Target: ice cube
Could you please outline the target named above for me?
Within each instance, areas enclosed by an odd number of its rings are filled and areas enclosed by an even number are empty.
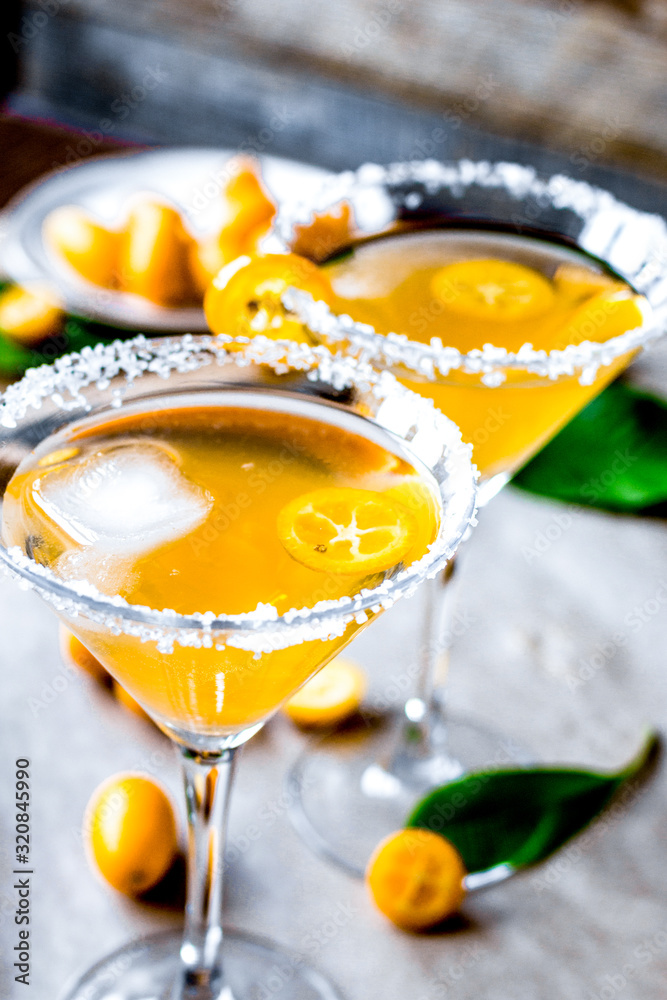
[[[187,534],[204,521],[213,503],[213,497],[181,473],[172,449],[144,441],[129,441],[81,456],[79,460],[60,466],[40,476],[33,484],[33,500],[50,519],[77,544],[94,547],[97,551],[121,554],[137,554]]]
[[[51,566],[55,574],[65,580],[74,582],[81,581],[94,586],[100,593],[111,597],[117,595],[129,597],[137,581],[136,562],[134,558],[107,552],[101,552],[94,548],[87,547],[82,549],[72,549],[61,554]]]

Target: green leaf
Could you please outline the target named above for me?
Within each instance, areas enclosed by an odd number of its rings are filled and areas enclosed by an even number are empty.
[[[21,372],[34,365],[34,353],[9,339],[0,329],[0,375],[5,376],[11,376],[17,372]]]
[[[14,342],[0,330],[0,376],[7,377],[24,370],[32,364],[33,355],[31,351]],[[0,294],[11,285],[8,282],[0,281]]]
[[[634,389],[624,382],[616,382],[609,386],[578,415],[525,467],[513,479],[514,484],[527,491],[561,501],[622,513],[655,512],[649,509],[667,502],[667,402]]]
[[[408,820],[408,826],[425,828],[441,834],[453,843],[460,853],[469,872],[483,871],[504,864],[517,868],[540,862],[582,829],[600,812],[623,784],[640,773],[654,756],[659,746],[658,737],[652,733],[647,738],[640,752],[619,772],[605,773],[559,768],[490,771],[471,774],[435,790],[419,803]]]

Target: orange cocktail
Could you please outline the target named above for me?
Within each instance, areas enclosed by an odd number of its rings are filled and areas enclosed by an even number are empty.
[[[606,386],[660,330],[654,316],[667,305],[667,231],[661,219],[634,211],[607,193],[561,176],[542,178],[528,165],[461,162],[412,161],[384,166],[370,163],[326,180],[319,194],[282,206],[264,256],[240,259],[217,274],[204,300],[210,329],[253,337],[257,332],[318,342],[394,375],[458,423],[483,477],[478,503],[485,504],[544,443]],[[452,561],[440,580],[426,587],[423,625],[406,677],[417,663],[415,681],[398,716],[401,735],[369,737],[365,754],[326,753],[323,746],[302,756],[292,771],[296,824],[314,850],[361,875],[379,839],[402,824],[409,807],[423,792],[465,774],[526,757],[500,734],[468,721],[450,721],[441,696],[452,636],[458,634],[453,616]]]
[[[17,545],[64,580],[86,580],[102,594],[121,597],[131,604],[188,615],[200,610],[232,617],[270,606],[279,614],[355,595],[423,556],[438,530],[438,502],[428,478],[394,450],[362,434],[363,422],[341,424],[336,411],[311,410],[291,404],[263,409],[261,397],[254,406],[226,405],[222,394],[215,405],[179,406],[178,396],[115,418],[88,421],[44,442],[13,478],[5,493],[3,530],[6,543]],[[234,733],[265,719],[363,624],[354,622],[342,635],[269,650],[263,653],[214,642],[207,649],[178,646],[166,657],[157,646],[78,617],[68,625],[130,693],[158,720],[192,733]]]
[[[184,932],[158,935],[124,947],[90,969],[67,994],[69,999],[130,1000],[134,997],[209,1000],[214,997],[255,998],[288,959],[272,943],[221,926],[225,827],[236,752],[292,693],[381,612],[443,568],[475,518],[475,486],[470,454],[454,424],[392,378],[328,352],[265,340],[246,346],[212,338],[118,341],[31,371],[0,398],[0,466],[4,473],[1,562],[11,575],[44,598],[179,747],[184,771],[188,826],[188,874]],[[306,961],[289,959],[290,975],[280,988],[281,1000],[329,1000],[335,992]]]
[[[646,301],[604,268],[569,250],[531,238],[468,231],[436,229],[366,240],[323,267],[333,287],[332,310],[371,325],[378,334],[404,333],[410,340],[430,346],[433,338],[465,355],[490,343],[515,354],[528,342],[534,351],[555,352],[587,342],[604,343],[644,324],[649,311]],[[429,397],[461,427],[464,439],[472,442],[474,458],[484,477],[515,470],[626,366],[633,352],[626,352],[598,368],[591,379],[580,380],[579,372],[548,378],[518,365],[504,369],[501,380],[463,369],[401,376],[409,387]]]

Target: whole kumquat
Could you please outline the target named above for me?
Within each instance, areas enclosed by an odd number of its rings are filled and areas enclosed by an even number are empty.
[[[441,922],[458,911],[465,896],[464,879],[466,870],[460,855],[454,846],[442,836],[426,829],[408,828],[392,834],[382,841],[372,856],[367,867],[366,880],[374,902],[383,914],[399,927],[413,931],[424,930]]]
[[[159,882],[171,867],[178,851],[176,823],[171,801],[163,789],[151,779],[137,774],[122,773],[109,778],[93,794],[86,810],[84,825],[84,838],[96,867],[107,882],[116,890],[130,896],[140,895]]]

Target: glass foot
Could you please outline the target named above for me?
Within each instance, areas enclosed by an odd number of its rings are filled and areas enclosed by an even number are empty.
[[[460,718],[447,718],[447,741],[435,739],[431,754],[421,756],[411,751],[410,744],[399,742],[399,734],[406,721],[402,712],[365,727],[327,737],[305,751],[297,760],[287,777],[291,820],[299,835],[315,853],[357,877],[363,876],[370,855],[385,836],[403,827],[414,806],[430,789],[456,779],[469,772],[529,765],[534,761],[529,753],[504,735]]]
[[[225,930],[225,970],[230,986],[216,996],[202,995],[201,1000],[315,1000],[342,1000],[341,994],[299,956],[279,949],[270,942],[233,930]],[[141,939],[122,948],[108,956],[90,970],[61,996],[61,1000],[178,1000],[180,994],[175,991],[181,969],[179,953],[182,935],[179,930]],[[200,1000],[198,993],[189,992],[182,995],[189,1000]]]

